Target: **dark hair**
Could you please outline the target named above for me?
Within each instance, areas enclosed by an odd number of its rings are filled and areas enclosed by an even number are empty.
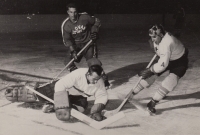
[[[77,11],[78,9],[78,8],[76,4],[74,3],[70,3],[66,6],[68,11],[69,8],[76,8]]]
[[[162,34],[165,35],[165,31],[164,27],[160,24],[156,24],[159,29],[160,29]]]
[[[93,65],[89,67],[88,73],[91,74],[94,72],[98,73],[96,74],[100,76],[101,76],[103,71],[103,68],[99,65]]]

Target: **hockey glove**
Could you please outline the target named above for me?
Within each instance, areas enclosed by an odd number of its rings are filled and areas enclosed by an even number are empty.
[[[78,59],[77,53],[74,49],[70,54],[73,59],[74,57],[74,61],[76,61],[77,63]]]
[[[70,109],[71,111],[69,100],[68,92],[66,91],[58,91],[60,92],[55,92],[54,97],[55,111],[56,117],[60,120],[64,121],[68,121],[70,118]]]
[[[91,38],[93,41],[94,43],[98,38],[98,33],[97,32],[93,32],[92,34],[91,32]]]
[[[155,74],[149,69],[151,68],[147,68],[147,69],[142,70],[138,75],[142,77],[142,79],[146,79],[152,76],[153,75]]]
[[[91,118],[98,121],[102,121],[104,118],[101,114],[102,111],[105,107],[105,105],[100,103],[96,104],[94,104],[91,109],[90,114],[91,114]]]

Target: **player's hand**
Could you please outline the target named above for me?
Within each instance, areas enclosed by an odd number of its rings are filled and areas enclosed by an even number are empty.
[[[101,121],[105,118],[99,113],[93,113],[93,115],[92,113],[90,117],[95,120],[97,121]]]
[[[95,42],[98,38],[98,33],[97,32],[93,32],[92,34],[91,32],[91,39]]]
[[[152,76],[153,75],[155,74],[148,68],[146,69],[142,70],[138,75],[142,77],[142,79],[146,79]]]
[[[71,52],[71,57],[74,58],[74,61],[78,61],[78,59],[77,52],[75,50]]]

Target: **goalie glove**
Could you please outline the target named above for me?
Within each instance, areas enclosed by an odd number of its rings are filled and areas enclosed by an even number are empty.
[[[94,43],[98,38],[99,37],[97,32],[93,32],[92,34],[91,32],[91,38],[93,41]]]
[[[94,104],[91,109],[90,114],[91,114],[91,118],[98,121],[102,121],[104,118],[101,114],[102,111],[105,107],[105,105],[100,103],[96,104]]]
[[[34,88],[35,90],[36,84],[27,84],[25,85],[19,85],[8,87],[5,92],[5,96],[7,100],[14,102],[35,102],[37,100],[37,96],[31,91],[24,86],[28,85],[29,85],[29,86]]]
[[[149,69],[151,68],[147,68],[147,69],[142,70],[138,75],[142,77],[142,79],[146,79],[152,76],[153,75],[155,74]]]

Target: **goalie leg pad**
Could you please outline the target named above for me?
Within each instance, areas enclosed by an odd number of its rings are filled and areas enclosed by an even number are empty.
[[[36,87],[36,83],[28,83],[24,85],[18,85],[10,87],[7,88],[5,92],[6,99],[13,102],[35,102],[37,99],[36,95],[31,91],[26,88],[25,86],[28,85],[34,88]]]
[[[70,106],[68,92],[66,91],[58,91],[60,92],[56,92],[54,95],[54,96],[55,112],[56,116],[59,120],[66,121],[68,121],[70,118]]]

